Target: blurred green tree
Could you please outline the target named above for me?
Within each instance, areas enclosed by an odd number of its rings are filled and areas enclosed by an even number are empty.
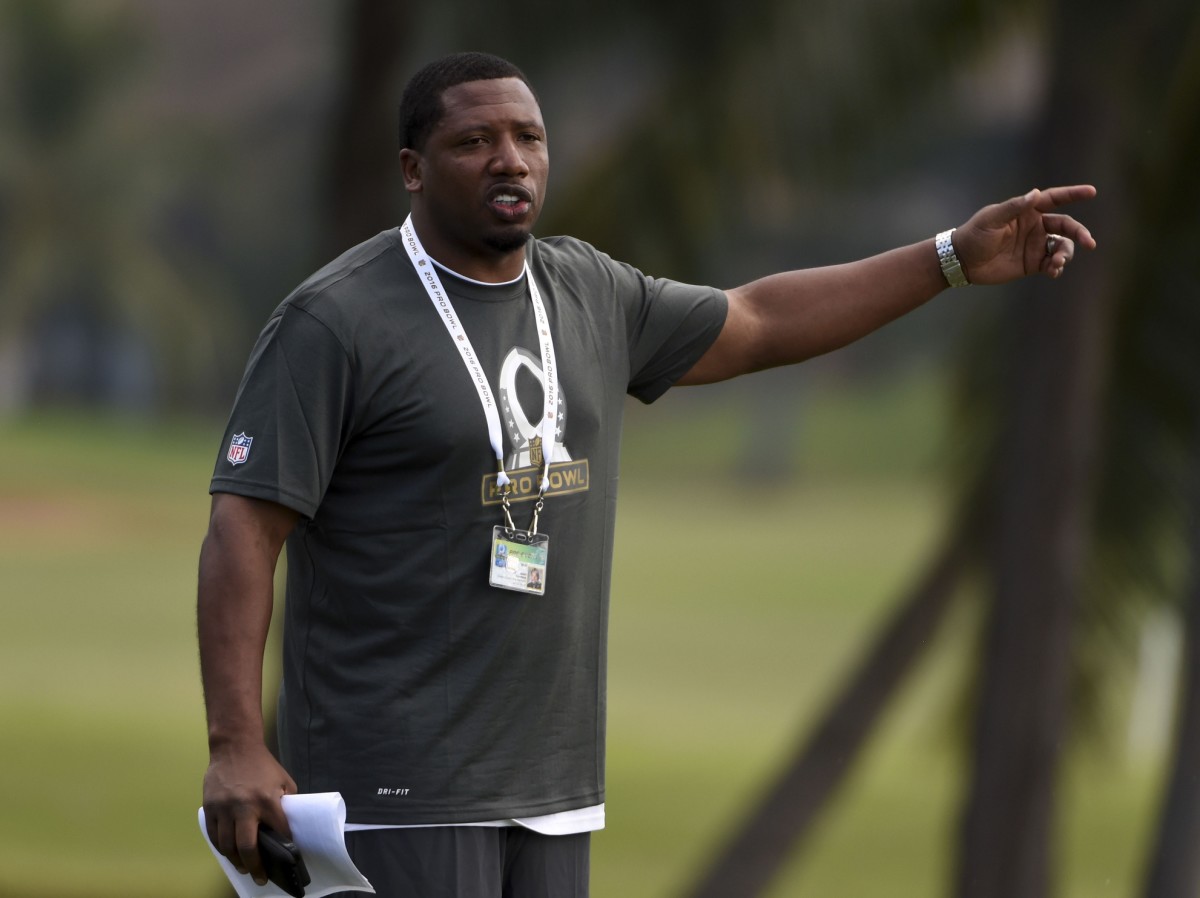
[[[110,3],[81,6],[53,0],[0,0],[0,67],[0,297],[0,333],[7,334],[8,349],[42,338],[37,355],[43,395],[23,399],[99,399],[115,403],[196,400],[195,387],[211,379],[216,360],[216,343],[228,320],[220,298],[228,293],[217,271],[192,256],[186,242],[170,240],[162,208],[173,177],[187,177],[185,172],[168,173],[151,152],[145,134],[120,113],[120,89],[136,70],[142,46],[134,19],[126,5]],[[122,374],[131,357],[147,356],[142,367]],[[78,339],[45,339],[46,334],[75,332]]]
[[[1197,337],[1193,290],[1179,290],[1180,269],[1163,244],[1191,245],[1199,235],[1195,214],[1200,188],[1188,151],[1195,152],[1200,19],[1190,4],[1168,3],[1133,7],[1112,3],[1082,6],[1068,0],[1055,6],[1052,33],[1072,35],[1056,51],[1054,80],[1045,117],[1036,132],[1037,164],[1051,179],[1077,172],[1103,186],[1105,196],[1088,214],[1105,247],[1052,301],[1031,284],[1008,307],[992,357],[991,388],[974,406],[993,410],[991,459],[981,469],[995,472],[995,525],[987,556],[993,589],[976,712],[971,788],[963,821],[956,894],[967,896],[1050,894],[1054,824],[1054,787],[1061,750],[1072,741],[1071,719],[1095,713],[1098,684],[1136,631],[1142,597],[1177,605],[1184,590],[1179,559],[1190,549],[1181,495],[1194,480],[1194,417],[1192,403],[1178,401],[1200,389],[1195,365],[1181,366],[1162,352],[1164,332],[1192,347]],[[1190,856],[1182,841],[1161,840],[1155,852],[1168,867]],[[1165,812],[1199,812],[1194,791],[1171,792]],[[1193,863],[1190,882],[1164,894],[1194,894],[1200,883]],[[1181,751],[1174,763],[1194,763]],[[1196,727],[1184,717],[1182,732]]]
[[[1105,251],[1048,295],[1044,284],[1025,284],[970,349],[965,382],[988,389],[969,389],[960,437],[977,451],[962,490],[964,508],[926,581],[900,608],[820,724],[692,895],[760,894],[846,772],[904,668],[918,658],[912,634],[932,632],[958,568],[964,533],[992,584],[976,698],[971,771],[953,892],[963,896],[1050,894],[1057,773],[1061,754],[1112,656],[1111,649],[1136,629],[1138,595],[1174,601],[1180,585],[1162,541],[1177,544],[1185,524],[1173,492],[1190,481],[1192,407],[1178,400],[1199,390],[1194,365],[1180,371],[1183,351],[1161,357],[1163,341],[1195,346],[1194,290],[1181,289],[1176,265],[1196,238],[1197,180],[1186,149],[1195,147],[1197,48],[1195,11],[1183,4],[1135,8],[1064,2],[1050,10],[1049,33],[1071,36],[1055,46],[1051,87],[1044,117],[1033,131],[1028,169],[1038,181],[1094,180],[1105,197],[1086,213],[1104,242]],[[1173,877],[1177,890],[1153,894],[1194,894],[1198,882],[1190,848],[1199,797],[1182,787],[1194,770],[1195,703],[1185,706],[1174,779],[1155,861],[1155,882]],[[1161,259],[1150,276],[1135,259]],[[1178,245],[1177,256],[1163,255],[1164,244]]]
[[[1148,898],[1180,898],[1200,892],[1200,772],[1200,403],[1200,355],[1200,314],[1193,256],[1200,237],[1200,171],[1195,164],[1200,152],[1200,11],[1188,3],[1175,3],[1142,19],[1142,40],[1130,81],[1141,100],[1134,107],[1140,117],[1130,131],[1143,135],[1131,152],[1131,224],[1114,350],[1115,362],[1108,398],[1110,413],[1105,445],[1112,448],[1103,472],[1099,559],[1112,558],[1116,573],[1106,564],[1099,569],[1110,595],[1133,581],[1156,583],[1155,596],[1175,597],[1185,624],[1181,691],[1171,765],[1166,779],[1157,831],[1147,861],[1143,894]],[[1108,603],[1119,606],[1119,594]]]

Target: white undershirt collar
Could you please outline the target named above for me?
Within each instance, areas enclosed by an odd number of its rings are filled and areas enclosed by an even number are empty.
[[[515,284],[524,278],[524,270],[515,278],[508,281],[500,282],[485,282],[468,277],[429,257],[436,267],[446,272],[463,281],[473,284],[488,287],[501,287]]]

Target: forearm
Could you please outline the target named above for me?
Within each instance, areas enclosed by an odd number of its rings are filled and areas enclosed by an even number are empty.
[[[680,383],[693,384],[712,382],[771,367],[796,363],[847,345],[925,303],[947,286],[931,239],[848,264],[786,272],[772,275],[728,291],[730,307],[726,324],[714,347]]]
[[[264,651],[273,605],[273,574],[278,550],[260,540],[239,522],[215,513],[201,551],[197,611],[201,671],[207,715],[210,750],[225,745],[263,742],[262,669]]]
[[[759,367],[770,367],[798,362],[843,347],[924,304],[948,286],[938,263],[932,239],[848,264],[779,274],[752,283],[743,288],[748,308],[756,315],[759,332]]]

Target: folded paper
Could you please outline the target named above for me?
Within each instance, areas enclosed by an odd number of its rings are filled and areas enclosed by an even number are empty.
[[[287,817],[293,842],[299,850],[312,880],[305,890],[305,898],[319,898],[336,892],[353,890],[374,893],[374,889],[351,861],[345,845],[346,807],[339,792],[285,795],[282,799],[283,809]],[[260,886],[247,874],[240,874],[232,863],[219,853],[208,837],[204,811],[201,807],[198,815],[201,832],[240,898],[288,898],[287,893],[271,882]]]

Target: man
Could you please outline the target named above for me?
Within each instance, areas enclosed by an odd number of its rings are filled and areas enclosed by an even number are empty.
[[[777,274],[728,291],[649,278],[571,238],[533,239],[549,173],[546,132],[536,98],[521,71],[494,56],[461,54],[433,63],[414,76],[401,101],[401,162],[411,205],[410,221],[351,250],[305,282],[275,311],[252,353],[214,474],[211,521],[201,554],[198,619],[211,757],[203,788],[209,835],[236,867],[264,881],[255,839],[259,822],[287,832],[279,797],[293,791],[340,791],[348,804],[350,854],[383,896],[586,896],[589,833],[603,826],[604,696],[607,608],[621,411],[627,392],[649,403],[673,384],[702,384],[808,358],[847,344],[932,298],[951,283],[993,284],[1036,273],[1058,277],[1079,246],[1095,246],[1087,230],[1056,207],[1095,195],[1091,186],[1039,190],[981,210],[955,232],[847,265]],[[288,556],[283,688],[278,702],[282,767],[263,746],[260,671],[277,557],[286,541]]]

